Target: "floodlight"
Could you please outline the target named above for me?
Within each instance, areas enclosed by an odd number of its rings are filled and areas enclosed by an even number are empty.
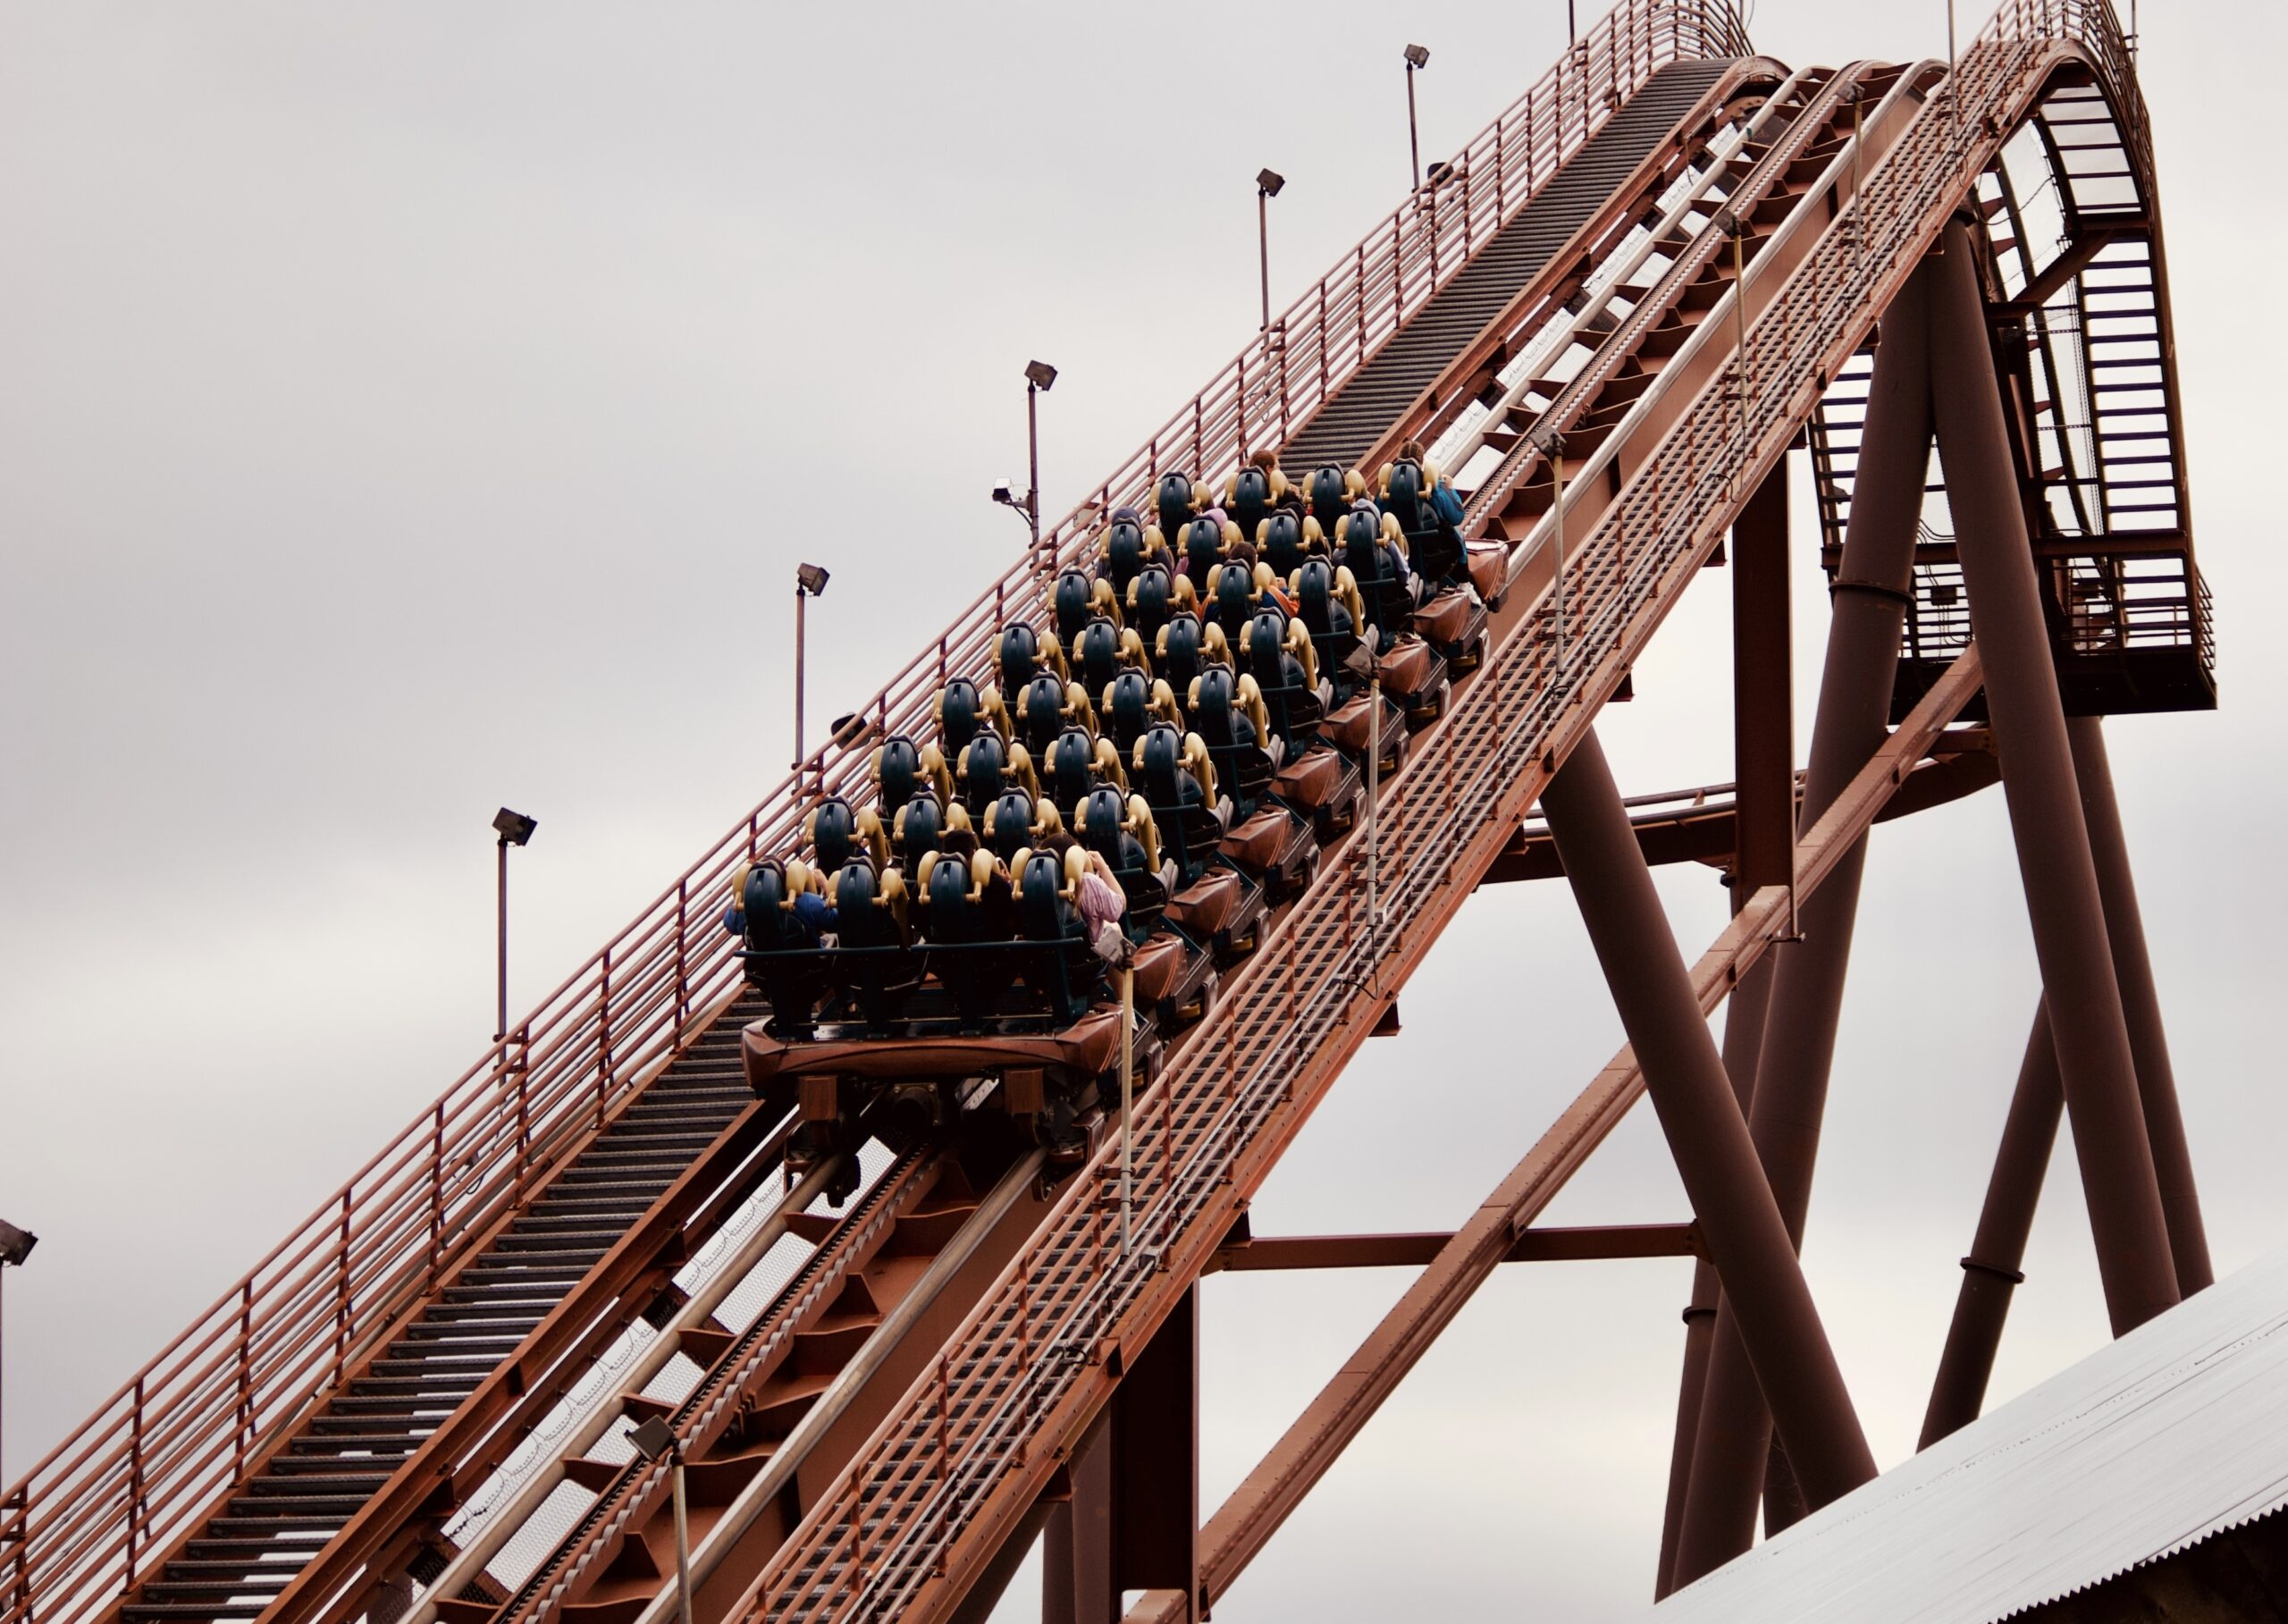
[[[521,846],[527,844],[536,828],[536,819],[501,807],[497,812],[492,824],[503,844]]]
[[[797,574],[798,590],[812,596],[822,595],[829,578],[829,571],[813,564],[804,563],[798,566]]]
[[[1052,387],[1058,374],[1056,367],[1039,360],[1032,360],[1028,363],[1025,369],[1025,375],[1031,385],[1045,391]]]
[[[1409,66],[1417,69],[1426,67],[1430,53],[1426,47],[1417,44],[1409,44],[1404,50],[1404,57]]]
[[[647,1461],[655,1461],[677,1452],[677,1444],[675,1435],[664,1418],[655,1415],[631,1429],[627,1435],[630,1443]]]
[[[1260,171],[1257,178],[1259,190],[1266,196],[1276,197],[1283,187],[1285,181],[1283,175],[1268,168]]]
[[[1458,171],[1448,162],[1441,161],[1432,164],[1426,174],[1427,184],[1434,189],[1443,186],[1454,178]]]
[[[0,1220],[0,1266],[22,1266],[38,1242],[38,1236]]]

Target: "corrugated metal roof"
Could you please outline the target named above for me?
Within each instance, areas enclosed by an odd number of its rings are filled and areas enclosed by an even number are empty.
[[[2173,1552],[2288,1503],[2288,1248],[2251,1265],[1846,1496],[1650,1611],[1654,1624],[1787,1624],[1787,1620],[1851,1619],[1854,1624],[1989,1624]]]

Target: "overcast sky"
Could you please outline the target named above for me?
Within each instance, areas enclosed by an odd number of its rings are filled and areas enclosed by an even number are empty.
[[[516,866],[515,1003],[543,994],[778,778],[788,751],[788,579],[799,557],[835,572],[811,624],[814,717],[864,696],[1011,555],[1022,532],[985,492],[1023,463],[1022,363],[1064,368],[1041,412],[1047,506],[1061,512],[1229,357],[1255,324],[1254,172],[1274,166],[1273,295],[1282,305],[1398,199],[1408,178],[1400,47],[1418,38],[1424,152],[1451,151],[1545,67],[1564,38],[1560,3],[1135,6],[7,4],[0,5],[0,1214],[44,1237],[9,1289],[4,1482],[33,1460],[480,1053],[492,1024],[492,811],[505,802],[540,819]],[[2216,592],[2223,708],[2108,728],[2219,1269],[2252,1258],[2277,1234],[2280,721],[2288,658],[2265,610],[2288,585],[2277,538],[2279,323],[2256,317],[2282,227],[2247,191],[2277,99],[2232,75],[2288,47],[2279,9],[2157,0],[2143,7],[2201,556]],[[1515,1266],[1486,1288],[1216,1614],[1221,1620],[1523,1606],[1576,1620],[1626,1617],[1649,1595],[1689,1270],[1677,1261]],[[1870,863],[1805,1264],[1879,1458],[1910,1451],[2037,989],[1998,792],[1882,829]],[[1257,1232],[1448,1227],[1463,1218],[1620,1041],[1569,895],[1545,884],[1476,900],[1404,995],[1405,1035],[1370,1046],[1261,1194]],[[1405,1283],[1382,1272],[1222,1278],[1207,1286],[1204,1507],[1215,1505]],[[1632,793],[1729,778],[1724,577],[1712,574],[1656,644],[1603,735]],[[2060,1145],[1995,1390],[2006,1397],[2099,1344],[2106,1331],[2069,1146]],[[1757,44],[1792,64],[1944,53],[1942,0],[1762,0]],[[1687,1217],[1650,1113],[1639,1113],[1557,1203],[1553,1223]],[[1799,501],[1799,682],[1806,719],[1825,618],[1807,501]],[[1688,958],[1721,928],[1723,892],[1700,868],[1661,875]]]

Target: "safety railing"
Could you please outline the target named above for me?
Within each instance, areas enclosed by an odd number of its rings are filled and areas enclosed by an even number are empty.
[[[1391,786],[1378,818],[1381,919],[1364,917],[1361,842],[1349,841],[1139,1100],[1134,1125],[1135,1250],[1098,1195],[1119,1150],[1109,1142],[871,1441],[769,1563],[739,1611],[749,1620],[894,1617],[934,1578],[959,1569],[955,1544],[1013,1471],[1047,1469],[1047,1439],[1078,1423],[1089,1367],[1109,1340],[1183,1284],[1160,1266],[1175,1247],[1196,1248],[1226,1201],[1261,1170],[1265,1127],[1310,1082],[1314,1063],[1346,1025],[1361,1030],[1392,943],[1419,947],[1469,892],[1462,854],[1522,815],[1548,770],[1547,751],[1592,672],[1612,679],[1660,619],[1662,595],[1679,590],[1901,284],[2048,75],[2077,47],[2105,75],[2125,59],[2110,13],[2099,4],[2011,4],[1959,61],[1948,92],[1920,112],[1854,206],[1855,230],[1830,228],[1748,332],[1746,410],[1719,384],[1704,389],[1565,563],[1569,639],[1559,646],[1546,617],[1529,617],[1499,644]]]
[[[870,799],[866,745],[879,734],[921,728],[931,695],[948,677],[988,669],[995,635],[1013,617],[1041,618],[1043,587],[1060,564],[1081,558],[1103,512],[1144,499],[1165,469],[1219,477],[1256,447],[1281,443],[1426,302],[1663,65],[1679,58],[1738,56],[1750,48],[1732,0],[1625,0],[1453,159],[1441,184],[1411,197],[1258,338],[855,714],[857,721],[829,740],[323,1206],[0,1498],[0,1624],[38,1619],[65,1624],[101,1611],[125,1591],[528,1191],[728,1004],[739,988],[739,965],[716,921],[731,872],[758,852],[795,850],[803,810],[824,792]]]

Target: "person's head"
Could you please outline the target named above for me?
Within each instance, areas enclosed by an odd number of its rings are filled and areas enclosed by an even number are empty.
[[[1425,449],[1418,440],[1408,439],[1401,446],[1400,455],[1401,459],[1410,460],[1419,463],[1423,461],[1426,455]]]
[[[1266,472],[1274,470],[1277,466],[1277,457],[1275,451],[1268,448],[1259,448],[1251,454],[1249,460],[1252,466]]]

